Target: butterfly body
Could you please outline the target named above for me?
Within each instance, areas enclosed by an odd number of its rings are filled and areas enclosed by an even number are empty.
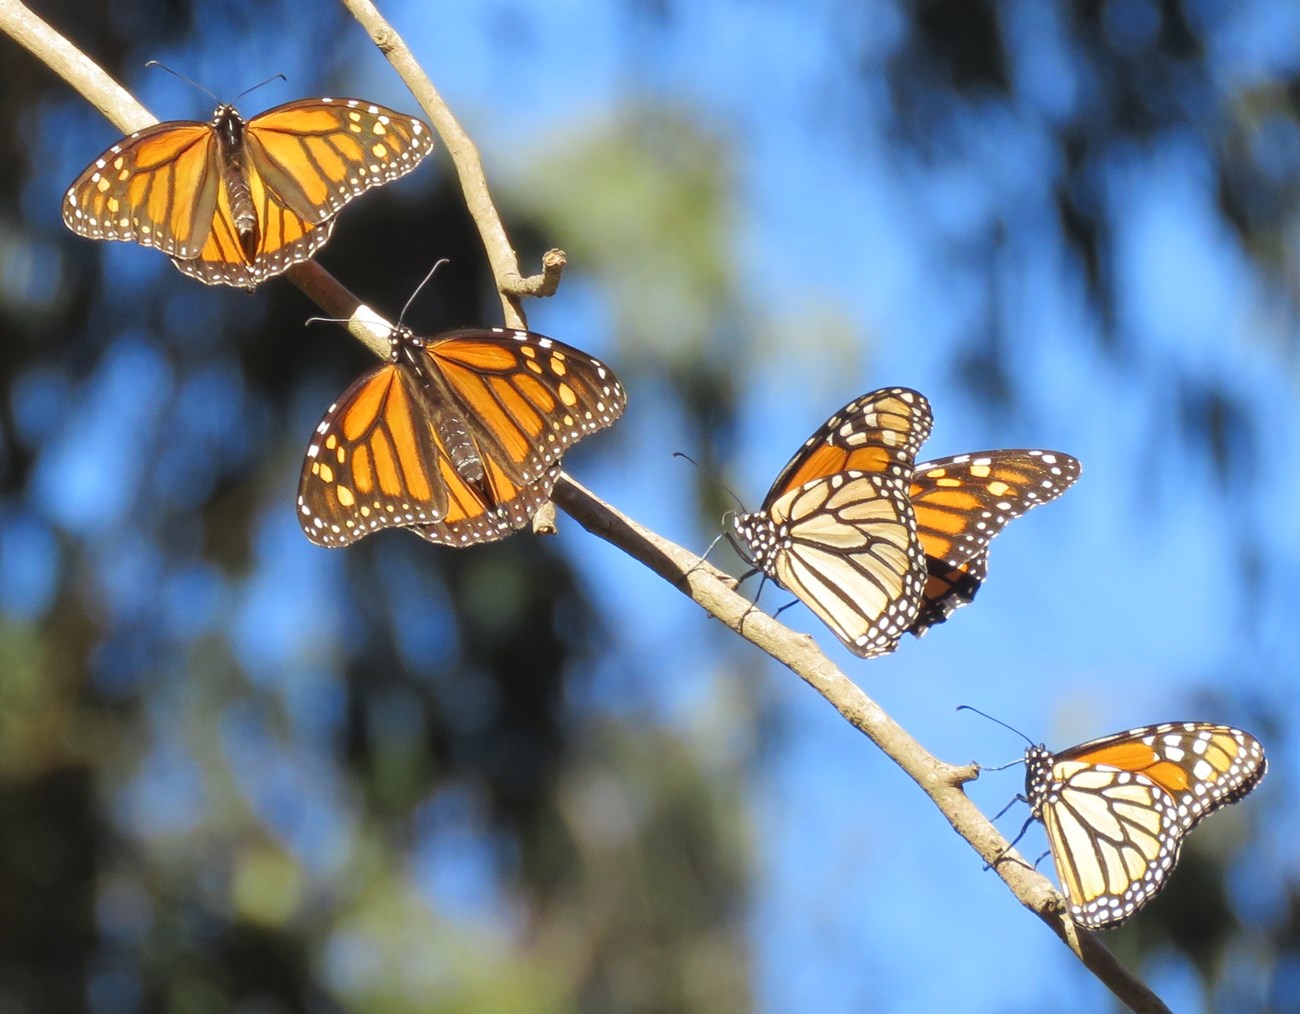
[[[1250,734],[1227,726],[1179,721],[1143,727],[1090,741],[1055,754],[1039,744],[1026,751],[1026,795],[1033,817],[1043,823],[1060,882],[1075,922],[1096,930],[1120,924],[1159,893],[1178,858],[1184,836],[1206,815],[1249,794],[1268,768],[1261,744]]]
[[[220,105],[214,114],[213,127],[217,140],[216,152],[220,179],[225,188],[232,219],[239,237],[239,244],[247,262],[252,262],[256,256],[260,238],[246,165],[245,122],[232,105]]]
[[[759,510],[734,516],[730,527],[740,550],[753,565],[800,598],[855,654],[867,658],[891,652],[915,616],[924,587],[925,566],[906,480],[912,474],[915,454],[931,428],[930,404],[917,391],[888,387],[857,398],[828,419],[800,448],[778,475]]]
[[[68,228],[89,238],[132,241],[170,254],[178,269],[206,283],[251,287],[309,257],[330,237],[335,216],[347,202],[371,188],[410,172],[433,147],[429,127],[418,120],[363,100],[324,98],[293,101],[244,120],[232,105],[218,106],[210,122],[172,121],[152,125],[114,144],[80,174],[66,193],[62,212]]]
[[[611,424],[622,412],[626,397],[615,375],[598,360],[553,339],[532,332],[466,328],[426,339],[399,325],[391,334],[389,362],[364,374],[327,410],[307,450],[299,486],[299,519],[306,536],[321,546],[343,546],[385,527],[408,527],[431,542],[460,546],[497,540],[524,526],[549,495],[560,470],[560,457],[574,442]]]

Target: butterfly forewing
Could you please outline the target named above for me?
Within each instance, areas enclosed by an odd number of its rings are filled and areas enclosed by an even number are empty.
[[[252,118],[248,124],[246,143],[253,164],[275,203],[294,212],[301,220],[316,224],[337,213],[347,202],[371,188],[395,179],[414,169],[432,149],[432,133],[422,121],[363,100],[343,98],[324,98],[287,103]]]
[[[1035,816],[1043,821],[1061,884],[1069,900],[1073,919],[1087,928],[1104,928],[1124,921],[1158,893],[1176,863],[1183,836],[1207,814],[1248,794],[1265,774],[1266,762],[1261,744],[1251,735],[1231,727],[1199,723],[1168,723],[1131,730],[1085,743],[1054,755],[1038,746],[1027,752],[1026,792]]]
[[[378,529],[439,521],[448,510],[446,488],[439,471],[447,456],[433,427],[424,418],[418,396],[400,369],[391,364],[376,369],[351,386],[327,412],[307,450],[299,486],[298,506],[301,528],[315,544],[332,547],[344,546]]]
[[[622,414],[627,396],[611,370],[594,357],[546,336],[519,330],[466,330],[452,332],[428,345],[428,352],[470,421],[476,438],[489,450],[491,457],[517,485],[528,485],[538,479],[578,440],[611,424]]]
[[[915,456],[932,429],[932,416],[928,400],[918,392],[907,388],[888,388],[874,391],[850,402],[818,428],[780,472],[764,502],[765,509],[786,492],[813,480],[839,472],[853,471],[907,478],[912,474]]]
[[[910,494],[916,514],[918,535],[926,553],[929,578],[923,603],[911,632],[919,636],[932,625],[946,619],[957,607],[970,603],[987,574],[989,542],[1011,521],[1037,506],[1055,499],[1077,480],[1082,469],[1078,460],[1060,451],[1015,449],[980,451],[917,464],[912,474]]]
[[[329,238],[334,216],[352,197],[410,171],[432,148],[430,131],[421,121],[361,100],[324,98],[288,103],[243,122],[232,107],[219,106],[212,122],[174,121],[154,125],[115,144],[90,165],[72,185],[64,201],[64,220],[75,232],[97,239],[130,240],[165,251],[182,271],[204,282],[250,287],[308,258]],[[227,178],[228,169],[243,179],[256,223],[249,256],[236,225],[237,216]],[[239,138],[227,149],[220,140],[223,131]]]
[[[89,165],[71,185],[62,204],[65,224],[73,231],[92,239],[132,241],[177,256],[195,256],[205,240],[220,188],[212,126],[201,122],[175,121],[155,124],[118,141]]]

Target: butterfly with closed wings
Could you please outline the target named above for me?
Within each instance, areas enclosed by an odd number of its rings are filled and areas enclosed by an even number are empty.
[[[1171,722],[1131,729],[1053,753],[1033,741],[1026,752],[1026,802],[1031,806],[1031,818],[1042,822],[1072,920],[1089,929],[1109,928],[1123,922],[1160,892],[1177,861],[1184,836],[1205,816],[1251,792],[1266,773],[1267,763],[1261,743],[1250,734],[1228,726],[1199,722]]]
[[[580,439],[612,424],[622,413],[627,398],[615,374],[595,358],[551,338],[523,330],[461,329],[425,339],[401,324],[390,332],[390,360],[357,380],[324,415],[307,450],[299,485],[298,508],[302,530],[317,545],[340,548],[384,527],[406,527],[432,542],[460,547],[497,540],[524,526],[553,490],[563,453]]]
[[[91,239],[131,241],[166,252],[181,271],[205,283],[251,287],[312,256],[330,236],[335,216],[353,197],[411,171],[432,149],[431,130],[422,121],[359,99],[321,98],[286,103],[244,121],[232,105],[218,105],[211,122],[171,121],[152,125],[112,145],[82,172],[64,196],[63,215],[68,228]]]
[[[930,432],[932,420],[929,404],[922,394],[906,388],[885,388],[855,399],[825,422],[782,469],[758,511],[736,515],[730,524],[738,549],[754,566],[803,601],[854,654],[868,658],[889,653],[915,619],[925,585],[926,570],[908,490],[917,450]]]
[[[954,610],[970,603],[987,575],[989,543],[1009,522],[1037,506],[1052,501],[1076,482],[1082,472],[1079,460],[1059,451],[1012,449],[983,451],[938,459],[917,465],[912,475],[909,495],[915,512],[918,535],[926,556],[927,581],[921,606],[909,632],[919,637],[933,625],[944,621]]]

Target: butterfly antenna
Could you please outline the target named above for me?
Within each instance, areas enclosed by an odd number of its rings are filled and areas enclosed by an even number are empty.
[[[691,463],[716,485],[729,495],[737,505],[741,512],[745,512],[745,505],[737,495],[724,483],[688,454],[680,451],[674,451],[672,457],[681,458]]]
[[[1013,732],[1025,740],[1031,747],[1035,745],[1033,741],[1022,732],[1006,723],[983,712],[978,709],[968,705],[961,705],[956,708],[957,711],[965,710],[969,710]],[[1000,770],[995,768],[990,770]],[[1004,767],[1011,766],[1006,764]]]
[[[315,323],[328,323],[347,324],[351,321],[347,319],[316,317],[311,317],[304,321],[304,325],[309,325]]]
[[[430,281],[441,266],[449,263],[449,258],[440,258],[433,266],[416,288],[407,301],[399,315],[397,326],[401,326],[407,312],[421,291]]]
[[[218,105],[222,105],[221,100],[211,91],[159,61],[152,59],[146,62],[145,67],[148,68],[156,67],[161,69],[181,80],[212,98]]]
[[[278,79],[287,82],[287,77],[282,73],[278,73],[253,86],[244,90],[237,96],[235,102],[244,96]]]

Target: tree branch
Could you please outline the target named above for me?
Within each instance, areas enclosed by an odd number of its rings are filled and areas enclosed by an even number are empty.
[[[401,38],[370,0],[341,0],[344,5],[365,29],[413,94],[437,131],[455,164],[467,206],[477,226],[496,281],[507,326],[525,328],[527,323],[521,299],[527,296],[550,296],[556,291],[566,260],[564,252],[555,248],[542,257],[543,273],[527,277],[520,275],[517,255],[505,231],[491,198],[478,150]]]
[[[1145,985],[1129,974],[1090,932],[1078,929],[1063,913],[1062,900],[1049,882],[1019,856],[963,792],[962,785],[978,776],[976,765],[952,766],[930,755],[822,653],[811,637],[790,631],[734,591],[734,580],[679,546],[636,524],[561,472],[552,498],[587,530],[627,552],[695,601],[707,612],[795,672],[896,763],[929,796],[953,828],[994,869],[1021,903],[1038,915],[1121,1001],[1140,1014],[1167,1014],[1167,1008]],[[515,256],[491,202],[476,151],[404,46],[367,0],[344,0],[414,91],[455,157],[470,208],[480,228],[500,289],[508,323],[523,327],[522,296],[552,294],[563,270],[564,254],[556,249],[543,256],[543,275],[519,279]],[[128,134],[156,121],[147,110],[92,61],[16,0],[0,0],[0,28],[59,74],[121,130]],[[297,265],[285,274],[327,314],[348,320],[348,331],[386,358],[389,324],[314,262]]]

